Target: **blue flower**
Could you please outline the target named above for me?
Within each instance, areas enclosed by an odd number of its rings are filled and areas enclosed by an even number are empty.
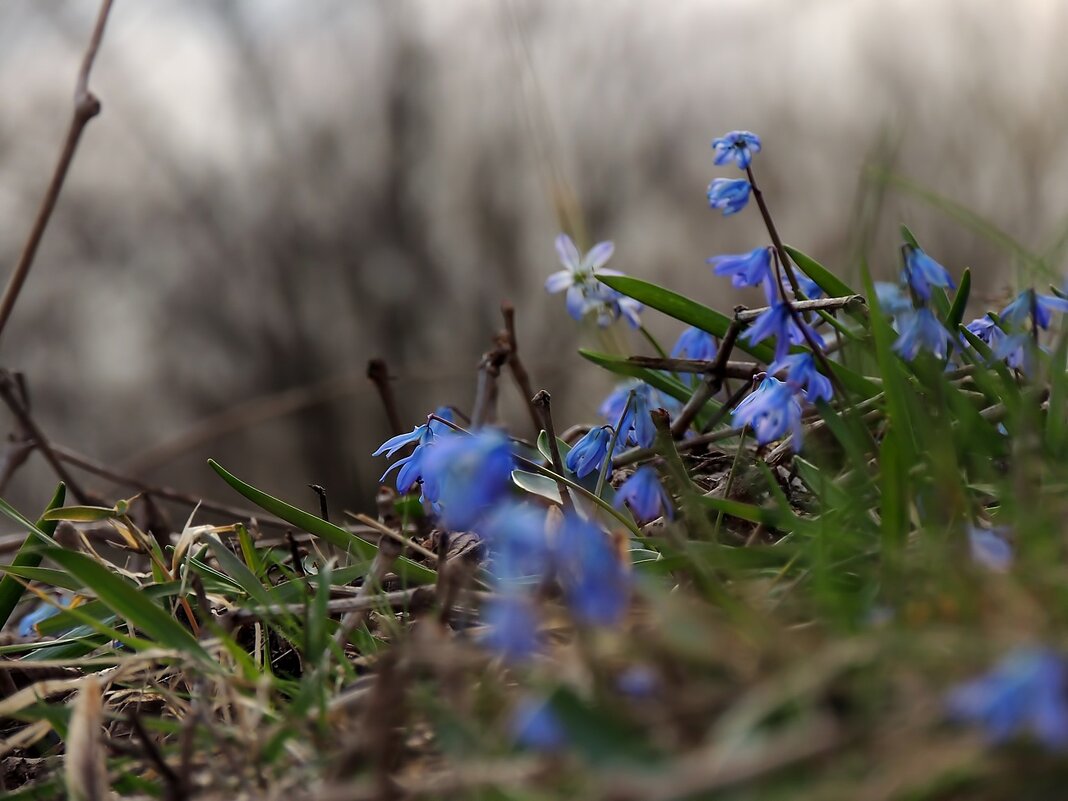
[[[499,654],[507,660],[515,662],[525,660],[537,652],[539,646],[538,633],[538,618],[532,602],[526,595],[518,593],[494,595],[483,607],[483,620],[488,628],[481,639],[483,645]]]
[[[437,420],[429,420],[428,422],[416,427],[410,432],[398,435],[386,440],[371,456],[385,455],[389,459],[399,450],[412,443],[417,443],[412,453],[394,463],[383,474],[378,481],[383,482],[387,475],[395,469],[399,469],[396,484],[398,491],[403,494],[409,492],[416,482],[422,480],[422,464],[429,445],[438,437],[451,432],[450,428]],[[447,407],[439,407],[434,414],[438,417],[451,422],[454,418],[452,410]]]
[[[652,466],[642,465],[618,488],[614,504],[620,508],[625,502],[640,523],[645,523],[662,516],[672,519],[674,515],[670,497],[661,484],[656,471]]]
[[[709,204],[712,209],[722,210],[724,216],[729,216],[742,210],[748,203],[751,188],[749,182],[744,179],[727,179],[720,178],[713,180],[708,189],[707,194]]]
[[[973,560],[979,564],[994,572],[1005,572],[1009,570],[1013,561],[1013,552],[1012,547],[1004,537],[1005,533],[1004,529],[992,530],[971,526],[968,530],[970,552]]]
[[[565,459],[565,466],[578,477],[582,478],[599,469],[606,457],[613,430],[606,426],[601,426],[590,431],[579,440],[569,452]]]
[[[1033,338],[1029,333],[1021,332],[1000,337],[993,350],[993,355],[996,360],[1004,360],[1011,368],[1021,370],[1025,375],[1030,376],[1034,374],[1036,365],[1036,353],[1037,349]]]
[[[1027,289],[1022,292],[1003,309],[1000,316],[1002,323],[1009,328],[1017,328],[1022,326],[1028,317],[1033,317],[1033,324],[1042,329],[1048,329],[1051,322],[1052,312],[1068,313],[1068,300],[1051,295],[1038,294],[1032,289]]]
[[[441,523],[451,530],[466,530],[476,523],[489,507],[506,495],[511,485],[511,473],[514,464],[509,441],[502,433],[492,430],[483,430],[470,435],[453,434],[441,437],[431,445],[422,465],[424,497],[441,506]]]
[[[36,632],[36,625],[58,614],[60,609],[54,604],[43,601],[28,613],[19,619],[17,630],[19,638],[27,638],[33,636]],[[63,606],[69,606],[71,599],[63,598],[58,602]]]
[[[967,324],[966,329],[984,343],[992,348],[996,347],[1005,334],[989,314],[981,318],[978,318]]]
[[[1068,746],[1068,702],[1066,698],[1066,665],[1062,655],[1049,649],[1030,647],[1015,650],[1006,656],[986,675],[957,687],[947,697],[947,707],[952,718],[981,726],[990,741],[1000,743],[1026,731],[1049,749],[1062,749]]]
[[[882,312],[889,316],[895,316],[912,310],[913,304],[901,285],[887,282],[876,282],[874,286],[877,302]]]
[[[707,259],[707,263],[713,265],[713,273],[719,276],[729,276],[734,287],[756,286],[771,279],[772,273],[771,255],[772,251],[770,247],[763,246],[746,253],[721,255]]]
[[[642,665],[634,665],[623,671],[619,676],[616,683],[617,688],[622,694],[635,698],[647,698],[653,696],[660,688],[660,680],[657,674],[652,668]]]
[[[670,354],[674,358],[685,358],[704,361],[710,361],[714,359],[718,350],[714,336],[700,329],[693,327],[688,327],[679,337]]]
[[[804,388],[806,400],[813,403],[819,400],[829,401],[833,396],[833,388],[829,379],[817,370],[813,353],[807,352],[788,355],[769,366],[767,373],[773,375],[783,370],[787,371],[786,382],[789,387],[796,392]]]
[[[603,268],[614,252],[614,245],[610,242],[601,242],[594,246],[585,256],[581,256],[573,241],[565,234],[559,234],[555,243],[558,256],[565,269],[552,274],[546,279],[545,289],[553,294],[566,290],[566,307],[573,319],[580,320],[591,311],[596,313],[599,325],[607,326],[623,315],[634,328],[640,325],[639,314],[643,307],[639,302],[624,296],[599,282],[596,276],[607,275],[623,275],[618,271]]]
[[[622,383],[606,398],[599,408],[600,415],[612,426],[619,424],[619,435],[617,439],[617,452],[630,445],[650,446],[655,438],[655,430],[650,415],[650,409],[664,408],[674,412],[678,407],[678,403],[672,398],[666,397],[644,382],[635,380]],[[635,399],[630,405],[626,417],[619,421],[632,389],[635,393]]]
[[[572,513],[566,517],[560,531],[556,550],[558,575],[568,605],[577,620],[585,624],[608,626],[618,622],[628,607],[630,595],[630,576],[608,535],[592,523]]]
[[[745,340],[754,345],[769,337],[774,337],[776,342],[774,360],[780,362],[788,353],[791,345],[798,345],[807,343],[805,335],[794,320],[785,302],[776,302],[754,320],[750,327],[742,336]],[[809,328],[808,333],[819,347],[823,347],[823,341],[819,334]]]
[[[568,743],[566,731],[547,699],[540,699],[527,696],[521,701],[513,713],[510,728],[513,739],[521,747],[536,751],[549,752],[560,750]]]
[[[712,141],[712,146],[716,153],[714,160],[715,165],[722,165],[732,161],[736,162],[739,168],[744,170],[748,168],[751,162],[753,154],[761,150],[761,141],[758,136],[748,131],[734,131]]]
[[[953,338],[942,324],[927,307],[923,307],[900,315],[898,320],[902,331],[892,347],[906,361],[912,361],[922,349],[929,351],[938,358],[945,358]]]
[[[788,432],[792,434],[793,450],[799,451],[802,443],[801,408],[794,394],[786,384],[769,375],[761,383],[756,390],[746,397],[736,408],[732,416],[732,423],[735,427],[748,426],[753,429],[759,445],[764,445],[780,438]]]
[[[530,505],[503,502],[477,524],[477,532],[488,545],[490,557],[490,572],[503,591],[510,592],[518,585],[536,585],[549,575],[552,569],[553,553],[546,535],[546,515],[544,510]]]
[[[924,301],[930,300],[932,286],[953,288],[955,285],[947,270],[928,255],[921,249],[912,245],[903,245],[905,264],[903,278],[908,284],[916,295]]]

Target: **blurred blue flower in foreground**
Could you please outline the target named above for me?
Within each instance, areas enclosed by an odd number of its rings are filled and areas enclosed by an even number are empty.
[[[616,491],[615,506],[620,507],[625,503],[630,509],[639,523],[645,523],[662,516],[672,519],[674,514],[670,496],[661,484],[656,469],[649,465],[642,465]]]
[[[716,153],[714,163],[719,166],[734,161],[743,171],[750,166],[753,154],[761,150],[761,141],[758,136],[748,131],[734,131],[712,141],[712,146]]]
[[[733,286],[738,287],[756,286],[772,280],[771,247],[763,246],[746,253],[738,254],[728,254],[712,257],[706,260],[708,264],[712,265],[714,274],[719,276],[730,277]]]
[[[569,313],[574,319],[581,321],[588,312],[596,312],[599,325],[606,326],[623,315],[634,328],[640,325],[639,314],[643,305],[598,282],[597,275],[621,276],[622,272],[603,268],[614,252],[614,245],[607,241],[596,244],[585,256],[581,256],[573,241],[565,234],[560,234],[556,239],[555,245],[560,260],[565,269],[555,272],[546,279],[545,289],[553,294],[566,290],[566,306]]]
[[[507,493],[511,485],[511,474],[514,464],[509,439],[497,430],[482,430],[470,435],[452,434],[441,437],[431,445],[422,465],[424,494],[427,499],[440,505],[442,524],[452,530],[465,530],[474,525],[487,509]]]
[[[572,513],[566,518],[560,531],[556,547],[557,571],[569,608],[576,619],[586,624],[607,626],[618,623],[628,607],[630,595],[630,574],[623,564],[608,534],[592,523]]]
[[[945,358],[953,338],[927,306],[900,314],[898,320],[901,333],[892,347],[900,356],[908,361],[912,361],[922,349],[928,351],[938,358]]]
[[[994,360],[1004,360],[1011,368],[1020,370],[1029,377],[1035,373],[1037,347],[1031,334],[1022,332],[1001,336],[993,351]]]
[[[969,546],[973,561],[994,572],[1007,572],[1011,567],[1013,560],[1013,552],[1012,547],[1004,537],[1005,532],[1000,529],[991,530],[972,526],[968,528]]]
[[[888,316],[895,316],[912,310],[913,304],[901,285],[887,282],[876,282],[874,285],[876,300],[881,311]]]
[[[794,394],[786,384],[773,377],[767,376],[760,385],[737,406],[732,415],[732,423],[735,427],[748,426],[753,429],[759,445],[763,445],[780,438],[788,432],[792,433],[792,444],[795,451],[799,451],[802,443],[801,408]]]
[[[581,478],[600,468],[606,457],[612,434],[612,429],[604,425],[593,429],[585,435],[574,445],[565,458],[565,466],[576,475]]]
[[[817,369],[813,354],[809,352],[788,355],[768,367],[768,374],[774,375],[785,369],[787,373],[785,381],[789,387],[795,391],[805,390],[805,400],[814,403],[818,400],[830,401],[833,395],[833,389],[830,380]]]
[[[718,350],[715,338],[710,334],[700,329],[693,327],[689,327],[678,338],[670,354],[672,358],[686,358],[695,360],[710,361],[714,359]]]
[[[748,181],[744,179],[730,179],[716,178],[710,185],[707,192],[707,198],[711,208],[721,210],[724,216],[730,216],[742,210],[748,203],[751,187]]]
[[[954,689],[947,697],[947,707],[952,718],[981,726],[990,741],[1000,743],[1022,733],[1028,733],[1050,749],[1062,749],[1068,745],[1068,702],[1066,698],[1066,664],[1062,655],[1049,649],[1032,647],[1014,650],[985,675]]]
[[[947,270],[918,247],[907,244],[903,246],[905,265],[903,277],[916,295],[925,302],[931,299],[931,286],[953,288],[955,285]]]
[[[513,713],[510,726],[511,734],[515,742],[522,747],[532,750],[545,752],[559,750],[567,744],[566,732],[558,717],[552,710],[548,700],[528,696],[521,701]]]
[[[1032,289],[1027,289],[1022,292],[1003,309],[1000,316],[1002,323],[1010,329],[1022,327],[1028,317],[1032,317],[1034,325],[1041,329],[1049,329],[1053,312],[1068,313],[1068,300],[1051,295],[1045,295],[1037,293]]]
[[[483,619],[488,629],[480,642],[488,648],[497,652],[508,661],[523,661],[538,651],[538,620],[532,601],[526,595],[518,593],[506,593],[496,595],[483,606]]]
[[[43,601],[28,613],[19,619],[17,630],[18,636],[22,638],[28,638],[36,634],[36,625],[58,614],[60,610],[55,604]],[[66,597],[57,602],[64,606],[68,606],[70,602]]]
[[[777,362],[785,358],[791,345],[806,344],[805,334],[794,320],[785,302],[775,302],[771,306],[752,322],[751,326],[741,337],[754,345],[769,337],[774,337],[776,343],[774,359]],[[822,337],[809,327],[808,333],[820,348],[824,345]]]
[[[546,536],[546,515],[544,510],[537,507],[513,503],[502,503],[478,523],[477,530],[488,546],[491,560],[490,572],[503,591],[511,591],[511,587],[516,584],[535,585],[551,572],[553,555]]]

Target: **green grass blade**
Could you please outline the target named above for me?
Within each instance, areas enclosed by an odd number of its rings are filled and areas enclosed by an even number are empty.
[[[142,590],[87,556],[63,549],[49,548],[44,554],[82,582],[109,608],[118,615],[128,620],[160,644],[188,654],[203,662],[210,662],[211,658],[188,629],[146,596]]]
[[[15,577],[15,573],[8,571],[0,582],[0,630],[4,627],[23,595],[24,587]],[[11,567],[19,567],[36,568],[40,563],[42,558],[39,549],[40,545],[32,536],[28,536],[19,549],[12,562]],[[61,506],[65,498],[65,485],[60,483],[45,510],[45,516],[50,511]],[[49,521],[43,517],[36,526],[44,534],[51,538],[58,523]]]
[[[946,322],[946,326],[949,331],[955,331],[962,323],[969,298],[971,286],[971,270],[966,268],[963,273],[956,293],[954,297],[947,316]]]
[[[234,489],[254,504],[293,525],[318,537],[351,555],[370,562],[378,552],[376,546],[342,528],[259,490],[235,477],[213,460],[209,460],[209,466]],[[400,557],[395,564],[396,572],[409,582],[424,584],[434,583],[437,577],[435,572],[405,557]]]

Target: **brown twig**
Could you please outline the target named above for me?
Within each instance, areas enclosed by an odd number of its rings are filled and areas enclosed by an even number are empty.
[[[564,475],[564,465],[561,457],[551,413],[551,395],[545,390],[540,390],[532,399],[532,403],[539,412],[542,420],[542,424],[547,436],[554,472],[559,476]],[[561,503],[565,511],[573,510],[573,504],[568,486],[559,481],[558,486],[561,497]]]
[[[401,434],[404,430],[395,397],[392,390],[387,363],[381,358],[374,358],[368,362],[366,374],[375,386],[384,407],[393,435]]]
[[[40,242],[55,207],[79,141],[87,123],[101,112],[101,103],[88,87],[89,76],[103,35],[106,22],[112,6],[112,0],[103,0],[96,21],[89,43],[78,72],[74,94],[74,108],[67,134],[49,185],[17,263],[0,300],[0,334],[4,330],[33,263]]]
[[[708,370],[708,378],[694,391],[676,419],[671,423],[671,434],[676,439],[681,439],[690,425],[707,402],[722,387],[726,366],[742,326],[736,317],[727,330],[717,353]]]
[[[0,396],[15,416],[20,426],[33,440],[60,479],[66,484],[71,493],[81,505],[89,502],[89,497],[73,479],[45,436],[23,404],[18,392],[16,382],[11,374],[5,370],[0,370]]]
[[[121,473],[70,449],[59,445],[51,445],[52,451],[62,461],[117,484],[130,487],[145,495],[192,507],[199,505],[202,509],[241,519],[256,518],[261,524],[279,528],[290,525],[273,517],[263,517],[261,512],[239,508],[204,499],[163,486],[152,485],[131,476]]]
[[[815,299],[816,300],[793,301],[792,306],[796,311],[801,312],[820,310],[833,310],[846,309],[852,306],[865,304],[865,300],[860,294],[842,297]],[[753,309],[748,309],[737,313],[734,318],[743,323],[754,320],[767,311],[770,307],[764,307]]]
[[[499,376],[501,367],[506,363],[510,355],[510,348],[498,342],[495,347],[483,354],[479,367],[475,401],[471,416],[471,428],[476,429],[487,423],[491,424],[496,421],[496,412],[498,392],[497,380]]]
[[[512,304],[506,301],[501,304],[501,311],[505,326],[506,343],[509,350],[508,365],[515,382],[526,402],[535,434],[540,431],[540,424],[538,411],[532,402],[534,392],[528,373],[519,356],[518,349],[518,343],[515,330],[515,310]]]
[[[716,360],[705,360],[640,356],[632,356],[627,359],[628,364],[649,369],[664,370],[685,374],[707,374],[712,372],[712,368],[716,364]],[[722,373],[725,378],[751,379],[753,375],[761,369],[756,362],[728,361],[723,366]]]

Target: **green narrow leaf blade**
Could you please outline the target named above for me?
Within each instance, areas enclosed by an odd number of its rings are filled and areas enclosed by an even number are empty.
[[[0,630],[4,627],[23,595],[24,587],[15,577],[15,573],[9,571],[0,582]],[[42,559],[39,549],[40,545],[31,534],[22,544],[12,562],[11,567],[37,568]],[[45,510],[44,516],[50,511],[61,506],[65,498],[65,485],[60,483]],[[49,521],[43,516],[37,525],[41,532],[49,537],[53,534],[58,523]]]

